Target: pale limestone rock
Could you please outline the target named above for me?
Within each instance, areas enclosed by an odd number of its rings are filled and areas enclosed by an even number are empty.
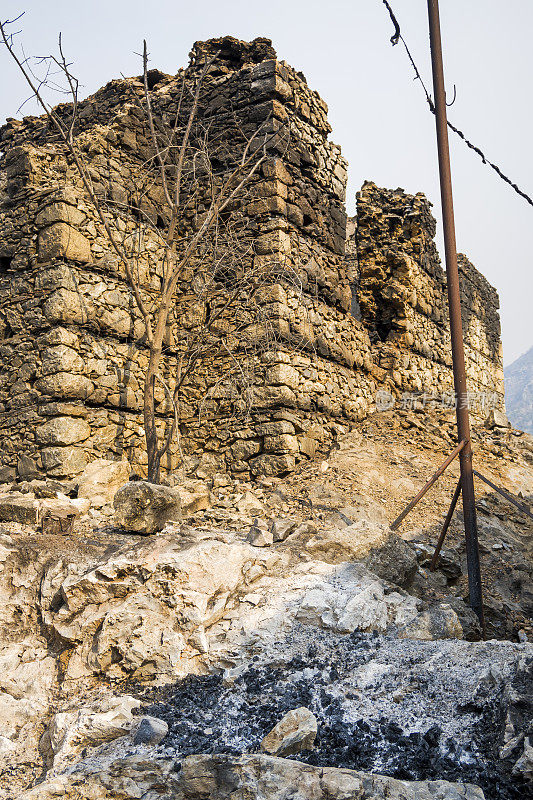
[[[311,711],[303,706],[287,713],[264,738],[261,744],[261,749],[270,755],[286,757],[308,749],[312,748],[318,729],[317,719]]]
[[[63,222],[75,226],[79,225],[85,219],[85,215],[75,207],[64,202],[53,202],[46,206],[36,215],[35,222],[37,226],[43,228],[57,222]]]
[[[93,507],[99,508],[108,503],[112,502],[118,489],[128,481],[131,471],[131,467],[128,461],[124,460],[118,461],[113,461],[106,459],[96,459],[87,466],[79,478],[78,489],[78,497],[88,499]]]
[[[18,768],[23,770],[32,769],[32,764],[39,761],[38,749],[40,737],[44,731],[44,725],[53,696],[57,675],[56,659],[47,652],[46,642],[29,637],[23,641],[0,646],[0,729],[2,733],[0,744],[0,776],[10,769]],[[7,599],[2,586],[2,599],[4,607]],[[0,797],[4,796],[0,788]]]
[[[53,260],[57,258],[63,258],[84,263],[88,263],[91,259],[91,250],[89,241],[82,233],[64,222],[57,222],[40,231],[38,240],[39,260],[43,262]]]
[[[368,556],[373,549],[382,547],[387,541],[390,534],[389,530],[386,526],[373,523],[365,519],[361,519],[353,524],[341,529],[335,527],[326,529],[306,543],[306,550],[315,557],[319,555],[334,563],[347,560],[360,560]],[[303,536],[309,533],[305,530]]]
[[[162,679],[173,674],[180,662],[186,647],[186,640],[182,632],[176,629],[176,624],[167,606],[153,596],[138,594],[129,597],[108,610],[102,620],[104,608],[99,609],[98,616],[102,619],[101,626],[95,638],[95,646],[86,655],[87,666],[95,672],[112,675],[126,673],[139,680],[147,680]]]
[[[510,423],[505,413],[497,409],[492,409],[489,414],[485,422],[486,427],[491,428],[506,428],[510,427]]]
[[[36,381],[35,386],[42,394],[56,396],[65,399],[87,399],[94,391],[94,385],[89,379],[82,375],[63,372],[45,376]]]
[[[61,372],[74,373],[82,373],[84,369],[84,364],[83,360],[73,348],[61,344],[56,346],[46,348],[43,352],[42,357],[42,374],[45,375]]]
[[[255,516],[264,513],[265,509],[264,505],[256,496],[253,492],[247,491],[240,497],[239,497],[235,504],[237,511],[241,514],[249,516]]]
[[[478,787],[443,781],[426,781],[410,782],[387,777],[331,767],[316,767],[293,760],[263,755],[231,756],[214,754],[190,756],[183,761],[179,787],[185,800],[190,800],[200,796],[206,800],[220,800],[224,795],[224,780],[227,775],[232,775],[232,797],[239,800],[252,797],[256,800],[280,800],[287,797],[297,800],[383,800],[459,800],[484,800],[484,794]]]
[[[522,754],[516,762],[513,768],[513,774],[518,775],[522,775],[525,779],[529,781],[533,780],[533,746],[531,737],[525,737],[524,741]]]
[[[299,447],[300,452],[304,454],[310,458],[314,458],[316,454],[317,443],[315,439],[308,436],[298,436],[297,439]]]
[[[311,520],[306,520],[299,524],[294,527],[293,531],[297,536],[301,536],[303,537],[312,535],[317,534],[318,530],[317,526],[315,522]]]
[[[300,376],[297,370],[287,364],[276,364],[268,369],[267,374],[267,383],[274,385],[281,385],[290,387],[292,389],[296,389],[300,381]]]
[[[72,445],[86,440],[91,435],[91,429],[88,423],[84,419],[69,417],[53,417],[36,429],[36,439],[40,444],[48,446],[53,445]]]
[[[135,720],[132,711],[140,707],[141,703],[138,699],[127,695],[116,697],[107,697],[96,704],[73,711],[61,712],[54,715],[49,728],[49,733],[51,748],[54,755],[54,767],[63,766],[77,756],[81,749],[87,746],[93,747],[128,734]]]
[[[123,800],[157,797],[161,800],[222,800],[228,796],[228,776],[231,777],[231,800],[281,800],[289,797],[294,800],[486,800],[480,788],[469,784],[452,783],[443,780],[410,782],[385,776],[332,767],[312,766],[291,759],[277,758],[263,754],[238,756],[219,754],[189,756],[184,759],[178,774],[174,768],[174,760],[170,758],[150,758],[143,754],[132,754],[115,759],[100,757],[101,769],[95,769],[94,759],[86,765],[82,762],[69,774],[58,775],[49,779],[21,795],[20,800],[106,800],[119,797]]]
[[[52,476],[60,478],[80,473],[85,467],[87,462],[85,453],[82,449],[74,446],[54,446],[43,448],[41,452],[43,467],[46,473]]]
[[[95,673],[170,681],[186,673],[200,653],[207,653],[210,645],[210,629],[247,591],[254,564],[262,564],[267,556],[244,542],[227,543],[212,538],[184,544],[182,534],[170,533],[128,547],[126,551],[97,564],[94,569],[58,564],[48,570],[42,581],[40,607],[44,622],[52,632],[73,647],[67,673],[70,679]],[[57,607],[57,597],[62,597],[62,603]]]
[[[211,506],[209,489],[205,482],[201,480],[191,480],[181,481],[173,485],[173,491],[177,493],[180,499],[182,515],[186,517],[190,516],[199,511],[207,509]]]
[[[79,498],[71,500],[65,497],[60,498],[45,498],[38,501],[39,507],[39,517],[42,518],[46,512],[59,514],[63,513],[78,516],[87,513],[90,507],[90,501]]]
[[[129,531],[145,534],[150,534],[162,530],[168,522],[182,520],[181,504],[179,493],[169,487],[150,483],[146,481],[130,481],[116,492],[113,502],[117,524]]]

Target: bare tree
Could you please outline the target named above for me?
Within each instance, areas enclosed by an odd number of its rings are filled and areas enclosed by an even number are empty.
[[[95,215],[127,279],[144,329],[144,342],[148,352],[148,365],[144,377],[143,410],[149,481],[159,482],[161,462],[179,429],[181,392],[203,359],[218,353],[233,376],[228,388],[227,374],[216,380],[210,395],[223,396],[241,412],[251,401],[253,353],[260,347],[265,349],[279,333],[279,326],[270,318],[261,299],[262,288],[276,282],[288,282],[297,288],[298,278],[277,258],[254,259],[254,238],[242,206],[253,198],[254,182],[280,130],[267,119],[252,132],[244,130],[237,114],[232,115],[231,140],[201,113],[202,99],[207,89],[216,55],[183,71],[177,84],[175,113],[171,119],[158,108],[158,96],[153,90],[154,71],[148,69],[148,50],[144,41],[142,87],[136,99],[150,143],[149,155],[138,164],[127,202],[114,202],[113,212],[136,220],[136,236],[120,236],[109,213],[113,201],[95,190],[89,167],[85,137],[80,113],[79,86],[59,40],[58,55],[37,59],[43,74],[37,78],[34,63],[19,53],[10,25],[17,20],[0,24],[3,42],[25,79],[67,158],[73,163]],[[179,288],[181,309],[196,310],[191,323],[180,327],[180,341],[175,346],[177,364],[175,374],[169,377],[162,370],[169,327],[176,314],[176,295]],[[158,383],[164,388],[171,416],[163,434],[157,430],[156,397]],[[52,85],[64,87],[71,105],[51,106],[44,91]],[[149,230],[157,237],[159,249],[152,257],[143,250],[143,231]],[[159,189],[159,202],[156,210],[144,201],[155,183]],[[154,276],[160,280],[155,296],[144,291],[146,285],[154,286]]]

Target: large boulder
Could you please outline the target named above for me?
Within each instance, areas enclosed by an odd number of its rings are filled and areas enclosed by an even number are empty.
[[[157,797],[163,800],[224,800],[230,797],[234,800],[280,800],[287,798],[299,800],[484,800],[485,796],[480,788],[470,784],[454,783],[443,780],[417,781],[400,780],[387,776],[331,767],[314,766],[290,759],[278,758],[262,754],[237,756],[224,754],[195,755],[185,758],[177,771],[174,759],[149,757],[144,753],[129,753],[113,761],[102,756],[97,763],[80,764],[70,773],[53,777],[22,795],[21,800],[106,800],[119,797],[128,800]]]
[[[115,461],[104,459],[97,459],[87,466],[79,478],[78,497],[90,500],[92,506],[98,508],[108,503],[112,502],[118,489],[128,481],[131,470],[129,462],[125,460]]]
[[[261,755],[228,756],[228,755],[194,755],[185,759],[182,765],[180,787],[184,800],[201,797],[205,800],[221,800],[226,795],[227,779],[231,776],[231,797],[235,800],[244,800],[252,797],[256,800],[279,800],[290,797],[294,800],[346,800],[350,798],[361,800],[454,800],[484,800],[484,795],[480,788],[467,784],[451,783],[443,780],[414,782],[399,780],[386,776],[357,772],[353,770],[314,766],[287,759]]]
[[[142,534],[151,534],[162,530],[169,521],[181,521],[182,515],[180,495],[176,490],[166,486],[151,483],[147,481],[131,481],[119,489],[114,498],[114,505],[117,525],[129,531]]]

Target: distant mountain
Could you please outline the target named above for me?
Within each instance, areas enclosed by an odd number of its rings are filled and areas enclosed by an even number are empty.
[[[504,370],[505,384],[505,402],[508,419],[514,427],[533,434],[533,346]]]

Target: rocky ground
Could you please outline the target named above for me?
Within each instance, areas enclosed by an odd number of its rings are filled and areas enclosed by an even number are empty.
[[[3,800],[133,798],[340,798],[486,798],[492,800],[526,797],[533,774],[531,695],[533,661],[531,520],[482,483],[476,483],[488,641],[481,641],[477,620],[468,607],[465,557],[459,510],[452,524],[438,570],[429,572],[429,560],[459,474],[455,462],[404,522],[397,536],[388,525],[454,447],[453,414],[427,410],[374,414],[349,431],[339,428],[332,452],[286,476],[246,484],[218,474],[200,482],[191,475],[171,478],[181,511],[156,535],[125,532],[124,513],[109,502],[129,472],[126,465],[86,476],[80,486],[28,480],[0,491],[0,706],[0,796]],[[533,440],[505,426],[479,427],[474,436],[476,469],[531,507],[533,488]],[[288,732],[285,744],[268,749],[263,740],[270,730],[295,708],[312,724]],[[75,506],[74,530],[58,533],[55,519],[69,520]]]

